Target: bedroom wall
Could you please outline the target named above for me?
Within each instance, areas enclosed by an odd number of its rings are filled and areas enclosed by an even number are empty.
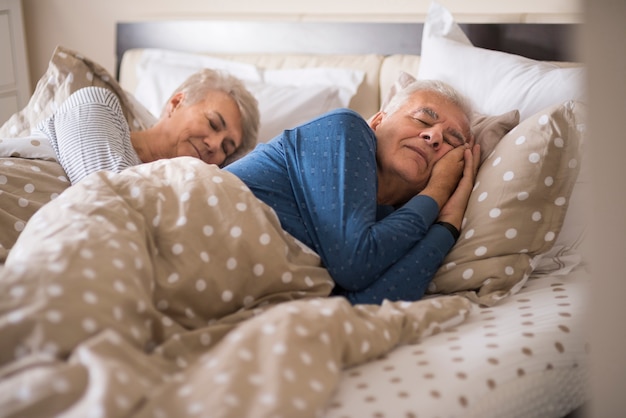
[[[114,47],[115,23],[122,20],[137,20],[171,18],[227,18],[305,20],[363,20],[422,21],[431,0],[389,0],[384,2],[377,0],[266,0],[262,2],[254,0],[177,0],[22,0],[31,82],[34,86],[45,70],[49,59],[56,45],[62,45],[81,52],[98,62],[111,72],[115,67]],[[454,13],[457,20],[465,22],[483,22],[488,21],[509,22],[569,22],[581,20],[581,0],[439,0]]]

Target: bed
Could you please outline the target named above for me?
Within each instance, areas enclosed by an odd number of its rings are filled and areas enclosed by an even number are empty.
[[[59,46],[28,105],[0,127],[0,261],[0,416],[135,417],[562,417],[580,411],[589,398],[587,382],[589,344],[586,337],[588,266],[581,254],[586,225],[583,201],[587,177],[584,161],[585,102],[584,73],[571,42],[576,24],[458,24],[446,9],[434,2],[424,23],[170,21],[120,22],[117,27],[118,67],[115,77],[81,53]],[[434,279],[423,301],[350,306],[342,298],[327,298],[332,284],[317,255],[283,232],[273,212],[251,196],[238,180],[216,168],[188,158],[160,161],[131,168],[120,174],[97,173],[71,187],[46,143],[29,135],[31,127],[72,91],[85,85],[102,85],[119,96],[131,129],[142,129],[152,123],[171,88],[189,73],[205,65],[224,69],[241,77],[258,98],[262,117],[260,141],[333,107],[349,107],[369,118],[399,89],[415,78],[442,78],[473,99],[476,112],[473,129],[484,145],[483,160],[460,238]]]

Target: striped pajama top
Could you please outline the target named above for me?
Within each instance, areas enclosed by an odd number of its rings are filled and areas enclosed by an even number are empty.
[[[93,172],[104,170],[119,172],[128,167],[142,163],[132,145],[130,137],[130,130],[117,96],[106,88],[92,86],[77,90],[47,119],[38,125],[38,129],[48,137],[59,162],[65,171],[71,183],[74,184]]]

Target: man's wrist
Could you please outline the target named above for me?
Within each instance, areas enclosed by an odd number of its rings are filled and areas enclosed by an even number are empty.
[[[457,241],[460,236],[460,232],[458,228],[457,228],[452,224],[448,222],[442,221],[438,221],[434,224],[440,225],[447,229],[452,235],[454,239],[455,243]]]

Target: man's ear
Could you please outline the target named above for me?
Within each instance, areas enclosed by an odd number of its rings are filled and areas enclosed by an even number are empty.
[[[375,131],[381,122],[385,115],[385,112],[379,110],[376,114],[371,117],[368,121],[369,126]]]

